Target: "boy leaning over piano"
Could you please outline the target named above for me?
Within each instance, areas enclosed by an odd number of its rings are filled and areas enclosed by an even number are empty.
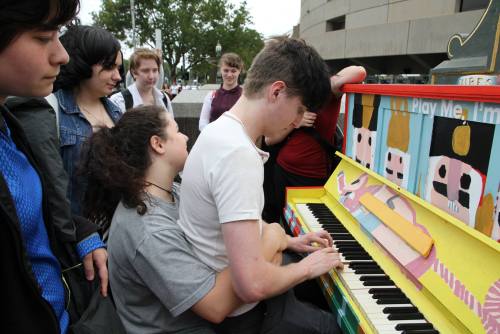
[[[290,289],[300,283],[342,266],[338,254],[331,246],[331,237],[324,231],[310,234],[297,238],[287,237],[287,248],[297,252],[312,252],[299,262],[280,266],[265,260],[260,249],[260,239],[263,223],[261,217],[264,201],[263,184],[263,165],[269,155],[255,146],[257,139],[263,136],[275,136],[300,123],[304,110],[317,111],[332,95],[328,67],[315,50],[300,40],[288,38],[271,39],[254,60],[244,84],[243,94],[233,107],[214,122],[208,125],[197,139],[185,164],[181,189],[180,214],[179,223],[192,247],[196,257],[213,269],[220,272],[226,267],[231,266],[233,288],[244,304],[216,327],[218,331],[224,333],[258,333],[273,329],[277,332],[293,332],[332,333],[339,332],[335,318],[329,313],[297,300]],[[323,247],[319,249],[311,246],[311,242],[319,242]]]

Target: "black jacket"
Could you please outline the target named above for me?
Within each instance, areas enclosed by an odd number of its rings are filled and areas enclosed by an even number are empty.
[[[1,257],[0,276],[3,281],[1,285],[3,310],[0,314],[5,317],[0,326],[2,332],[11,333],[60,333],[59,323],[49,303],[42,298],[40,289],[33,273],[22,238],[19,222],[14,204],[5,180],[0,173],[0,251]],[[35,108],[29,109],[30,103],[43,107],[45,101],[25,100],[27,108],[16,113],[33,111],[32,117],[22,117],[29,132],[27,137],[19,121],[7,109],[0,105],[1,113],[9,127],[12,138],[18,149],[24,153],[39,175],[42,183],[43,197],[43,216],[51,247],[54,253],[61,263],[62,268],[67,268],[75,263],[75,242],[83,239],[92,233],[98,230],[97,226],[81,219],[76,225],[69,215],[65,218],[59,217],[61,221],[56,225],[51,209],[55,206],[69,206],[68,202],[58,203],[53,199],[58,198],[56,192],[61,190],[58,186],[48,187],[54,180],[55,175],[60,175],[57,169],[61,166],[60,157],[56,158],[46,152],[55,149],[58,153],[58,144],[54,147],[45,140],[55,134],[42,126],[43,120],[36,116],[43,116],[34,111],[44,112]],[[49,112],[50,106],[45,105],[45,112]],[[55,118],[52,123],[55,130]],[[57,140],[57,131],[55,135]]]

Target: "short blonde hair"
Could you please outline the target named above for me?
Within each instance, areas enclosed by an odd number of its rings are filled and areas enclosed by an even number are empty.
[[[159,55],[153,50],[145,48],[140,48],[135,50],[133,54],[131,55],[130,60],[129,69],[131,73],[139,68],[141,60],[146,59],[151,59],[155,61],[158,66],[159,70],[161,61]]]

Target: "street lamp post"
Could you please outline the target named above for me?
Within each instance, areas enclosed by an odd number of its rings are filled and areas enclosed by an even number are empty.
[[[217,59],[216,60],[217,64],[216,83],[219,84],[221,83],[222,79],[221,74],[219,68],[219,59],[221,55],[222,47],[219,42],[218,40],[215,49]]]
[[[132,33],[132,42],[134,50],[135,50],[136,44],[136,40],[135,21],[135,5],[134,0],[130,0],[131,13]]]

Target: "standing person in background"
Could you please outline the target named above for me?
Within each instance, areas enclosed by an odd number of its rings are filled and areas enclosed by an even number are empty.
[[[2,278],[1,292],[2,298],[2,331],[8,333],[31,333],[66,334],[70,325],[70,317],[66,308],[73,300],[67,299],[62,277],[64,250],[74,248],[81,257],[89,279],[93,279],[95,264],[99,272],[102,286],[101,292],[105,295],[107,285],[106,252],[97,235],[85,227],[94,225],[83,222],[76,224],[68,221],[69,228],[61,234],[60,226],[54,223],[51,209],[48,205],[51,195],[47,190],[46,178],[39,166],[38,160],[20,124],[5,105],[7,96],[42,97],[51,93],[59,67],[69,61],[68,55],[58,38],[58,30],[76,15],[79,5],[79,0],[35,0],[0,1],[0,207],[0,243],[1,265],[0,274]]]
[[[204,100],[199,120],[199,130],[202,131],[205,126],[219,118],[222,114],[230,109],[236,102],[242,94],[242,88],[239,84],[239,76],[244,68],[243,60],[235,53],[227,53],[222,55],[219,65],[223,81],[220,88],[207,94]]]
[[[81,214],[81,201],[85,188],[85,184],[82,177],[76,172],[80,156],[81,146],[92,134],[96,130],[101,127],[113,127],[121,115],[120,109],[107,98],[121,79],[120,70],[122,59],[119,42],[112,34],[102,28],[87,26],[70,26],[66,32],[60,38],[63,45],[69,52],[70,60],[68,64],[62,66],[60,73],[54,85],[54,94],[57,99],[59,107],[59,126],[61,151],[64,167],[70,179],[68,193],[73,214]]]
[[[124,90],[111,96],[111,101],[117,105],[123,113],[128,109],[142,105],[153,105],[160,106],[173,115],[173,111],[170,99],[168,96],[156,87],[159,77],[161,62],[159,52],[154,50],[141,48],[134,51],[130,58],[130,70],[135,82]]]
[[[167,83],[164,83],[162,87],[162,92],[168,96],[171,101],[172,99],[172,94],[171,85]]]
[[[305,112],[300,128],[290,127],[281,133],[272,137],[268,136],[265,140],[267,145],[272,145],[284,141],[277,156],[272,177],[274,183],[276,204],[275,212],[268,215],[272,221],[278,221],[283,212],[283,208],[285,204],[286,186],[321,186],[325,184],[332,171],[332,157],[335,152],[327,152],[327,147],[333,151],[334,141],[342,94],[340,90],[344,84],[362,82],[366,76],[366,70],[360,66],[350,66],[343,69],[331,78],[332,96],[329,102],[319,113]]]

